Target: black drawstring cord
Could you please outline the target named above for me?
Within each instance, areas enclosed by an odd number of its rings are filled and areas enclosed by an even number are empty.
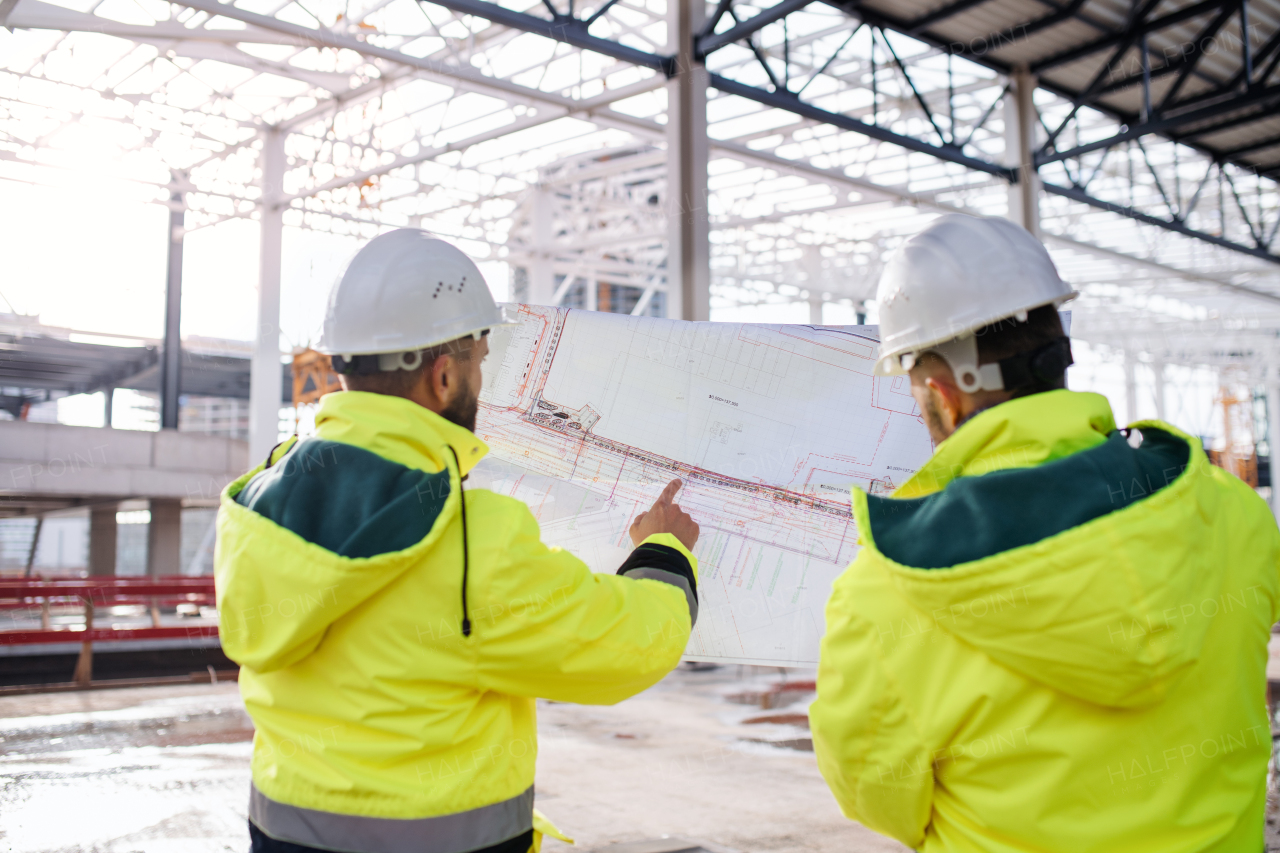
[[[459,475],[459,491],[462,533],[463,559],[463,571],[461,597],[463,618],[462,619],[462,632],[464,637],[469,637],[471,633],[471,622],[468,615],[467,594],[469,567],[469,558],[467,538],[467,528],[465,508],[465,494],[463,489],[460,462],[455,450],[449,445],[450,451],[454,458]]]
[[[274,464],[272,458],[275,453],[275,451],[288,442],[298,438],[298,434],[295,432],[294,434],[273,446],[267,455],[264,465],[264,470],[269,468]]]

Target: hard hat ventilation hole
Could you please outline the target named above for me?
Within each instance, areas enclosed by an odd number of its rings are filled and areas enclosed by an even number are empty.
[[[966,393],[972,393],[978,390],[982,384],[978,371],[974,368],[968,367],[962,367],[955,375],[959,386],[962,391]]]

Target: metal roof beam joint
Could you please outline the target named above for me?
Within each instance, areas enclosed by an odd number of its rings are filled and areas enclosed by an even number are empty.
[[[721,33],[708,32],[695,38],[695,54],[700,58],[704,58],[724,46],[743,39],[747,39],[763,28],[810,4],[814,0],[782,0],[776,5],[758,13],[745,21],[739,21],[730,4],[724,2],[722,10],[719,6],[713,19],[717,21],[726,12],[733,17],[736,25]]]
[[[594,52],[642,67],[646,67],[659,71],[669,78],[677,74],[676,57],[668,55],[655,54],[627,46],[611,40],[590,35],[588,31],[589,23],[571,16],[557,14],[548,0],[544,0],[555,16],[550,20],[511,10],[484,0],[418,0],[445,7],[456,13],[480,17],[493,23],[538,35],[576,47]],[[598,18],[598,14],[591,18],[592,23]]]
[[[1162,219],[1128,207],[1094,197],[1079,189],[1044,182],[1042,186],[1045,191],[1150,225],[1152,225],[1225,248],[1268,261],[1274,264],[1280,264],[1280,256],[1273,254],[1264,247],[1252,247],[1189,227],[1179,222]]]

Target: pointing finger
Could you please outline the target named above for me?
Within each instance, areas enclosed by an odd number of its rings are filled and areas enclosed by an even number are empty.
[[[682,481],[678,479],[674,479],[667,484],[659,497],[657,502],[669,504],[682,486]]]

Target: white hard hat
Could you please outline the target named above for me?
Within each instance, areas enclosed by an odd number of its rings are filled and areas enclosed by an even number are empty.
[[[1046,305],[1059,305],[1077,295],[1060,277],[1044,246],[1022,227],[1002,218],[945,214],[905,242],[887,262],[877,292],[881,345],[875,373],[882,376],[906,374],[915,355],[930,349],[939,350],[960,376],[960,366],[968,369],[960,384],[965,391],[1002,388],[996,365],[978,367],[974,331],[1009,316],[1024,320],[1027,311]]]
[[[379,235],[360,249],[349,262],[330,292],[318,351],[341,356],[410,353],[508,324],[475,263],[458,248],[419,229],[403,228]],[[415,362],[402,365],[396,357],[381,359],[383,370],[414,366]]]

